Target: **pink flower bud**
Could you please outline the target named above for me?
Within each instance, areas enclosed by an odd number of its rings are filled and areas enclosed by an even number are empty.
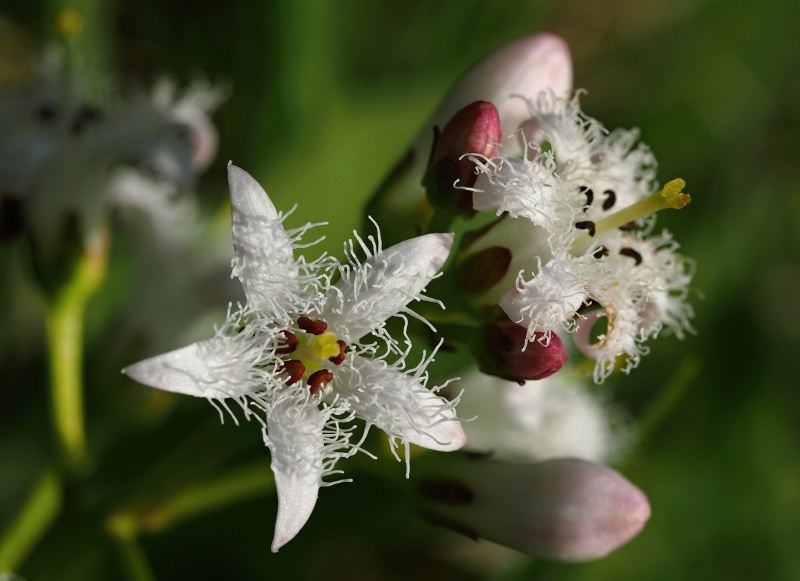
[[[445,158],[459,158],[466,153],[480,153],[488,157],[493,156],[496,150],[496,145],[502,137],[499,114],[496,108],[492,103],[484,101],[476,101],[459,110],[450,120],[441,132],[435,148],[433,159],[434,163]]]
[[[419,484],[426,511],[432,520],[475,538],[483,538],[536,557],[550,560],[576,562],[600,559],[629,541],[641,531],[650,516],[650,505],[644,493],[616,471],[602,465],[578,459],[559,459],[530,464],[520,464],[483,459],[465,459],[452,466],[448,461],[446,478],[425,480]]]
[[[572,87],[572,67],[569,49],[565,41],[558,36],[548,33],[539,33],[522,38],[503,47],[475,65],[457,80],[450,93],[433,116],[432,124],[441,126],[458,110],[466,104],[478,100],[490,101],[497,106],[502,126],[507,133],[512,133],[531,116],[525,102],[517,96],[535,99],[541,91],[551,90],[558,96],[566,97]]]
[[[474,214],[471,191],[454,187],[455,183],[462,188],[473,186],[477,178],[475,163],[467,158],[465,154],[476,153],[491,157],[496,151],[496,145],[502,138],[499,115],[494,105],[484,101],[476,101],[459,110],[441,131],[435,128],[436,134],[427,170],[422,182],[426,187],[429,201],[436,207],[454,212],[470,215]]]
[[[536,380],[545,378],[559,371],[567,359],[567,353],[560,338],[554,333],[550,334],[549,340],[541,333],[536,333],[533,341],[526,342],[526,328],[507,320],[487,323],[478,332],[476,339],[471,346],[478,361],[480,369],[485,373],[513,381],[523,386],[526,380]]]
[[[375,194],[370,204],[369,212],[382,226],[385,239],[397,241],[412,237],[420,230],[425,230],[433,214],[432,209],[425,201],[425,191],[421,184],[432,145],[433,127],[444,127],[456,112],[470,103],[477,101],[489,101],[497,107],[502,127],[507,134],[514,133],[530,116],[526,102],[514,95],[535,99],[540,92],[551,90],[558,96],[567,96],[572,87],[572,65],[568,47],[562,39],[549,33],[539,33],[522,38],[496,51],[464,73],[456,82],[443,102],[428,122],[424,125],[410,148]],[[513,155],[513,144],[507,143],[504,152]]]

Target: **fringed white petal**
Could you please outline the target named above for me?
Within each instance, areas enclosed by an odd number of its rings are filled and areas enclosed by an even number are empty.
[[[255,387],[248,369],[241,364],[242,355],[236,347],[236,343],[229,341],[227,337],[215,337],[167,353],[144,360],[124,368],[122,372],[140,383],[163,390],[194,396],[218,400],[229,398],[239,398],[252,392]]]
[[[267,408],[267,433],[264,441],[271,451],[272,459],[271,466],[274,473],[278,498],[278,511],[271,550],[275,552],[296,536],[311,515],[316,502],[323,471],[324,442],[323,431],[325,424],[325,416],[308,398],[286,397]]]
[[[335,390],[342,396],[347,398],[355,414],[386,432],[389,436],[433,450],[450,451],[460,449],[467,440],[454,408],[454,404],[426,387],[418,377],[404,373],[380,360],[370,360],[354,354],[351,361],[336,369]]]
[[[265,191],[251,175],[233,164],[228,165],[228,174],[232,204],[233,234],[235,254],[233,275],[241,281],[249,306],[270,316],[278,317],[284,314],[286,307],[296,299],[298,291],[299,268],[293,254],[293,243],[283,226],[281,218]]]
[[[587,295],[586,278],[578,262],[563,254],[554,257],[544,265],[533,279],[527,282],[519,281],[516,287],[501,299],[500,306],[512,321],[528,328],[528,336],[532,339],[535,332],[549,332],[561,325],[572,326],[571,322]]]
[[[572,216],[572,212],[559,188],[559,179],[554,175],[555,167],[552,158],[549,154],[541,154],[530,160],[501,157],[488,160],[473,158],[480,173],[473,190],[473,208],[479,211],[494,210],[499,214],[507,213],[514,218],[525,218],[537,226],[541,226],[551,231],[568,222]]]
[[[453,234],[429,234],[408,240],[382,251],[378,249],[361,264],[355,263],[342,268],[342,276],[336,285],[328,289],[323,317],[339,336],[349,343],[356,341],[368,333],[380,327],[386,319],[402,311],[410,301],[422,298],[421,293],[446,260],[453,242]]]

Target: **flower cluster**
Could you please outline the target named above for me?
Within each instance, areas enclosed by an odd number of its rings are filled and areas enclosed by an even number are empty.
[[[388,434],[395,458],[399,440],[408,460],[410,443],[440,452],[466,448],[495,456],[490,460],[447,460],[420,488],[425,513],[447,524],[547,559],[586,560],[602,556],[635,536],[650,517],[649,503],[640,490],[606,465],[621,439],[607,407],[587,391],[576,373],[566,374],[567,350],[556,333],[563,329],[573,332],[577,349],[596,361],[593,380],[601,384],[619,364],[627,373],[648,349],[643,343],[667,327],[679,335],[690,329],[691,308],[685,301],[692,274],[668,231],[654,234],[654,211],[688,204],[681,179],[656,187],[655,159],[633,131],[609,131],[581,111],[577,96],[566,98],[572,78],[568,50],[559,38],[543,35],[506,47],[466,76],[370,203],[392,244],[385,248],[380,234],[347,243],[343,262],[326,255],[308,261],[299,251],[312,245],[301,241],[314,224],[291,230],[259,184],[238,166],[228,166],[233,215],[234,275],[241,283],[247,303],[232,311],[213,338],[130,365],[123,372],[148,386],[208,399],[224,415],[232,402],[261,425],[263,440],[270,451],[279,504],[272,550],[276,551],[295,536],[311,516],[321,486],[332,484],[339,460],[360,452],[372,424]],[[433,353],[411,365],[411,339],[428,321],[407,307],[413,301],[436,302],[422,294],[441,269],[443,293],[452,309],[442,321],[448,346],[474,355],[469,365],[495,377],[490,380],[474,371],[462,385],[469,423],[465,432],[454,410],[462,396],[447,398],[428,386],[427,368]],[[461,235],[456,258],[445,265],[456,235],[446,233],[457,217],[477,217],[482,225]],[[404,321],[400,334],[385,322],[396,315]],[[505,124],[513,126],[512,140],[500,145]],[[510,96],[530,89],[534,100]],[[516,74],[521,63],[532,63],[522,77]]]
[[[432,355],[413,368],[406,364],[411,344],[402,345],[386,331],[385,322],[391,316],[415,316],[406,305],[413,300],[429,300],[421,293],[447,259],[452,242],[451,234],[429,234],[383,249],[380,236],[350,243],[347,262],[342,264],[327,256],[309,262],[294,253],[305,246],[300,239],[312,225],[286,231],[283,220],[260,185],[242,169],[229,164],[235,256],[232,274],[241,281],[248,303],[232,314],[213,338],[128,366],[123,372],[142,383],[170,391],[206,398],[219,408],[228,410],[228,399],[240,405],[247,417],[255,417],[262,423],[264,440],[271,452],[279,503],[273,552],[293,538],[311,515],[323,478],[335,472],[336,461],[359,451],[364,436],[355,439],[353,420],[357,417],[387,432],[394,447],[399,439],[407,449],[410,443],[445,452],[462,447],[465,438],[452,403],[427,387],[426,367]]]
[[[517,283],[498,301],[510,320],[527,327],[528,341],[547,341],[556,329],[581,330],[576,337],[581,352],[597,360],[593,378],[600,383],[614,371],[618,356],[625,356],[624,372],[636,367],[648,348],[642,344],[666,326],[680,336],[690,328],[691,308],[685,301],[691,276],[686,260],[676,252],[679,247],[667,230],[653,237],[654,212],[667,207],[680,208],[689,203],[689,196],[682,193],[682,180],[673,180],[658,192],[655,183],[655,158],[645,146],[636,144],[637,130],[608,130],[580,110],[577,95],[568,101],[546,92],[529,102],[530,118],[528,126],[535,130],[523,157],[470,155],[480,174],[472,190],[475,210],[489,210],[529,223],[525,248],[516,252],[526,260],[514,274]],[[593,323],[602,318],[608,324],[592,342]],[[505,227],[497,224],[498,235]]]

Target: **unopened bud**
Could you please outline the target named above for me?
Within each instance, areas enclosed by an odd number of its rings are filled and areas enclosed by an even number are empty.
[[[507,134],[512,134],[531,116],[527,103],[517,96],[535,98],[542,91],[551,90],[558,96],[567,96],[572,86],[572,68],[568,46],[561,38],[547,33],[539,33],[522,38],[496,51],[475,65],[459,78],[437,110],[418,134],[407,154],[399,162],[369,202],[368,213],[381,224],[384,240],[396,243],[414,236],[420,231],[425,231],[433,215],[432,209],[427,202],[421,182],[426,168],[425,163],[432,148],[433,127],[445,125],[457,111],[469,103],[480,100],[494,103],[498,110],[502,126]],[[504,153],[512,156],[515,152],[507,141]]]
[[[550,560],[576,562],[594,560],[605,556],[629,541],[641,531],[650,516],[650,505],[644,493],[616,471],[602,465],[578,459],[559,459],[529,464],[502,462],[483,458],[454,460],[447,463],[447,475],[439,479],[430,477],[420,483],[420,492],[426,512],[433,521],[475,538],[483,538],[536,557]]]
[[[423,182],[427,190],[428,199],[434,207],[471,216],[475,213],[472,204],[472,192],[461,188],[473,186],[477,178],[474,162],[467,158],[467,154],[476,154],[492,157],[502,136],[499,113],[493,104],[485,101],[476,101],[459,110],[450,120],[441,131],[435,128],[436,133],[428,167]]]
[[[507,320],[487,323],[480,328],[472,345],[472,350],[476,357],[481,371],[490,375],[517,382],[522,386],[526,380],[536,380],[545,378],[559,371],[567,359],[567,353],[560,338],[552,331],[548,337],[537,331],[532,341],[526,341],[526,328]]]

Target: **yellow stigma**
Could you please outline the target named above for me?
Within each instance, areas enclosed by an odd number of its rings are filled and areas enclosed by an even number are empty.
[[[63,39],[66,40],[76,36],[82,32],[84,25],[84,19],[82,13],[77,9],[70,7],[66,7],[60,10],[56,18],[55,26],[57,34]]]
[[[664,209],[681,209],[690,203],[691,199],[690,195],[682,192],[683,187],[685,187],[685,181],[679,177],[666,183],[660,191],[636,203],[610,215],[595,223],[595,229],[594,236],[584,235],[575,240],[571,247],[571,251],[576,254],[586,250],[593,240],[605,233],[613,230],[640,218]]]
[[[306,375],[324,368],[318,362],[325,361],[340,354],[341,350],[335,334],[331,332],[327,332],[320,335],[316,335],[304,334],[299,336],[300,344],[297,349],[291,356],[292,359],[298,359],[302,362],[306,369]]]
[[[691,199],[690,195],[682,192],[682,190],[685,186],[685,181],[679,177],[667,183],[656,195],[661,195],[667,207],[675,209],[681,209],[690,203]]]

